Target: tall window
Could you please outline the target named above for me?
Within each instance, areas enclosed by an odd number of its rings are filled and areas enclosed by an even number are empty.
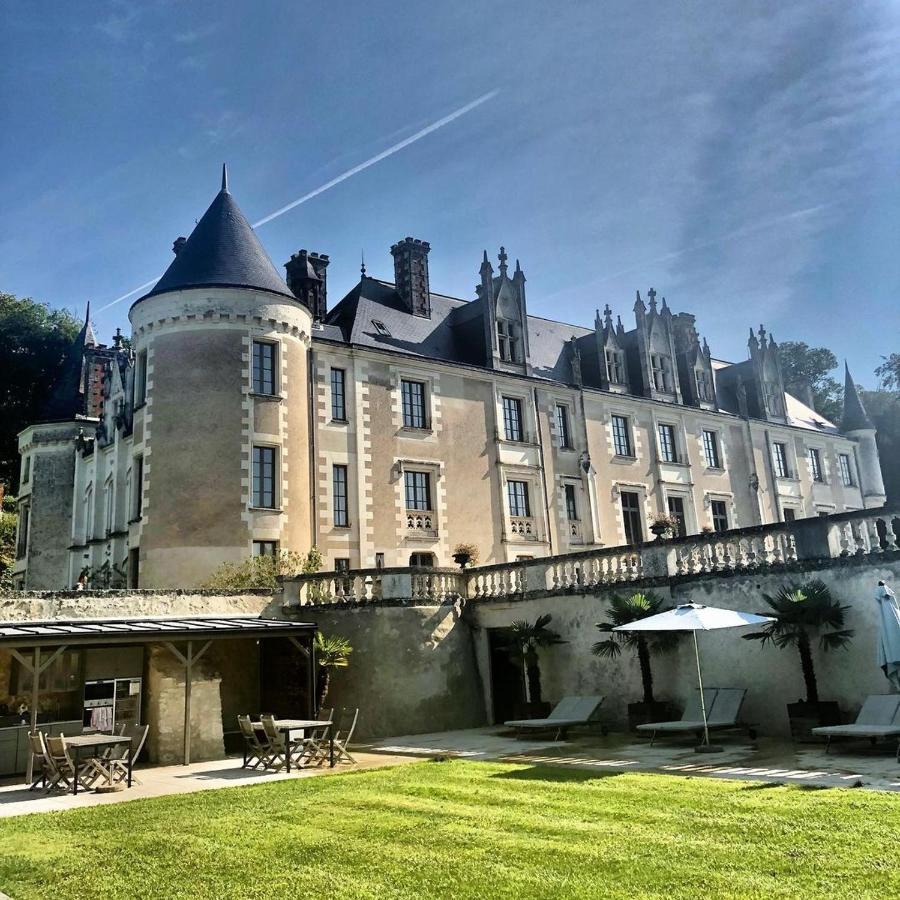
[[[276,448],[265,446],[254,446],[252,462],[252,505],[261,508],[276,508],[276,475],[275,471],[276,455]]]
[[[792,522],[796,520],[796,509],[789,507],[785,507],[783,510],[783,522]]]
[[[708,402],[712,400],[712,390],[710,376],[705,370],[697,369],[695,373],[697,396],[699,400]]]
[[[650,358],[651,364],[651,377],[654,388],[659,391],[671,392],[672,388],[671,371],[671,363],[668,356],[660,354],[651,354]]]
[[[676,447],[674,426],[660,423],[658,427],[660,456],[663,461],[670,462],[678,462]]]
[[[711,507],[712,526],[715,531],[720,533],[728,530],[729,525],[728,518],[727,505],[725,501],[719,500],[711,500]]]
[[[639,544],[644,540],[643,531],[640,498],[638,493],[634,492],[622,491],[620,497],[626,544]]]
[[[348,470],[346,465],[333,465],[333,525],[340,527],[345,527],[349,526],[348,509]]]
[[[614,349],[605,349],[605,359],[608,381],[613,384],[622,384],[625,382],[624,371],[624,362],[622,353]]]
[[[570,432],[568,409],[564,404],[556,404],[556,421],[559,440],[559,446],[562,448],[572,448]]]
[[[820,451],[815,448],[808,448],[808,455],[811,477],[813,482],[824,483],[824,478],[821,461]]]
[[[517,362],[520,360],[519,347],[519,340],[515,324],[509,320],[499,319],[497,322],[497,332],[499,353],[501,360],[513,362]]]
[[[522,423],[522,403],[520,399],[503,396],[502,400],[503,406],[504,428],[505,436],[506,440],[520,442],[524,440],[524,435]]]
[[[578,521],[579,517],[578,512],[576,494],[576,486],[572,484],[565,484],[564,488],[565,492],[565,497],[566,513],[568,521]]]
[[[84,519],[84,536],[85,542],[89,542],[94,536],[94,506],[93,487],[89,485],[85,492]]]
[[[331,368],[330,372],[331,390],[331,414],[332,420],[342,422],[347,420],[345,385],[345,370],[338,368]]]
[[[403,423],[404,427],[425,429],[427,426],[425,403],[425,386],[422,382],[402,380],[401,385]]]
[[[30,479],[31,467],[31,463],[32,457],[30,456],[26,456],[23,462],[23,472],[21,480],[22,484],[27,484]]]
[[[620,415],[612,415],[612,427],[614,450],[616,456],[633,457],[629,424],[628,418]]]
[[[275,556],[277,553],[278,542],[273,540],[261,540],[257,541],[253,541],[252,552],[252,556]]]
[[[18,532],[16,548],[16,558],[19,559],[25,557],[27,549],[30,519],[30,505],[26,503],[20,506],[18,520]]]
[[[409,510],[427,511],[431,510],[430,473],[418,471],[404,471],[406,507]]]
[[[527,482],[511,480],[507,482],[507,488],[510,516],[521,518],[526,518],[531,516],[528,486]]]
[[[140,351],[137,355],[135,364],[134,379],[134,404],[136,408],[142,405],[146,402],[146,390],[147,376],[148,354],[146,349]]]
[[[113,531],[115,514],[114,503],[114,489],[112,480],[111,479],[106,482],[104,493],[105,503],[105,533],[108,535]]]
[[[669,516],[677,522],[676,533],[676,537],[684,537],[687,533],[686,520],[683,497],[669,496],[667,499],[667,504]]]
[[[136,520],[142,516],[144,460],[143,455],[139,455],[134,458],[133,468],[134,474],[132,481],[134,494],[132,503],[133,515],[133,519]]]
[[[709,468],[720,468],[720,457],[718,443],[718,437],[715,431],[704,430],[702,434],[704,456],[706,464]]]
[[[252,369],[253,391],[258,394],[271,395],[276,394],[275,385],[276,345],[270,342],[262,341],[253,341]]]
[[[839,454],[839,465],[841,482],[843,486],[853,486],[853,481],[850,457],[846,454]]]
[[[788,478],[790,475],[790,470],[788,466],[787,448],[785,443],[775,442],[773,445],[773,463],[776,477],[781,478]]]

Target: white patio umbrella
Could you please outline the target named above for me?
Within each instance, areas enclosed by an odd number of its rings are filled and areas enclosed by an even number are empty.
[[[763,624],[775,620],[771,617],[690,603],[678,606],[668,611],[623,625],[615,627],[613,631],[690,631],[693,637],[704,729],[704,746],[709,747],[709,731],[703,690],[702,671],[696,632]]]
[[[900,608],[895,593],[883,580],[879,582],[874,595],[879,607],[880,630],[879,641],[877,647],[877,662],[890,682],[893,688],[900,690]]]

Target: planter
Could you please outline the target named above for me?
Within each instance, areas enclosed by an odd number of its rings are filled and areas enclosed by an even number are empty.
[[[460,553],[456,554],[453,554],[452,558],[457,565],[462,569],[463,569],[468,565],[471,560],[471,556],[469,554]]]
[[[539,719],[546,718],[550,713],[552,708],[549,702],[532,703],[522,702],[515,705],[513,718],[518,719]]]
[[[673,721],[680,717],[672,704],[667,701],[655,701],[650,703],[642,702],[628,703],[628,729],[633,732],[637,730],[637,726],[654,722]]]
[[[787,705],[792,741],[803,743],[816,743],[821,740],[813,735],[811,730],[815,727],[841,724],[841,715],[838,703],[834,701],[819,701],[815,703],[811,703],[804,701],[799,701]]]
[[[656,540],[660,541],[663,540],[670,530],[669,525],[650,524],[650,532],[656,536]]]

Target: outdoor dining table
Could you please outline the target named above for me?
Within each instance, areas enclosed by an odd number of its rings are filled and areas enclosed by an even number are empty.
[[[332,720],[320,720],[280,719],[275,721],[275,727],[284,737],[286,748],[286,771],[291,772],[291,748],[290,731],[327,727],[329,743],[329,767],[334,768],[334,745],[333,724]],[[252,723],[255,728],[262,729],[261,723]]]
[[[96,750],[115,745],[128,744],[129,748],[127,756],[127,787],[132,787],[132,738],[127,736],[104,733],[90,733],[81,735],[65,736],[66,747],[72,752],[73,762],[77,773],[79,760],[85,756],[96,755]],[[75,777],[73,787],[73,793],[78,794],[78,778]]]

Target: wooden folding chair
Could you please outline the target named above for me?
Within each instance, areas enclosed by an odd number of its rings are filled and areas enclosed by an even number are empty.
[[[132,738],[131,744],[120,744],[113,747],[113,753],[109,760],[111,780],[116,783],[128,780],[129,765],[132,771],[146,741],[149,730],[149,725],[134,725],[122,730],[122,734]],[[132,783],[140,783],[132,773]]]
[[[40,782],[42,788],[47,788],[48,780],[52,780],[55,773],[45,745],[43,732],[29,733],[29,743],[33,761],[32,766],[33,780],[29,790],[35,790]]]
[[[261,765],[266,768],[271,760],[271,748],[268,742],[261,739],[258,731],[253,726],[250,716],[246,715],[238,715],[237,719],[244,742],[244,754],[242,767],[246,768],[251,766],[255,769]]]
[[[267,767],[278,770],[287,766],[288,745],[285,735],[278,730],[276,724],[274,715],[262,714],[260,719],[269,746],[270,758]]]

